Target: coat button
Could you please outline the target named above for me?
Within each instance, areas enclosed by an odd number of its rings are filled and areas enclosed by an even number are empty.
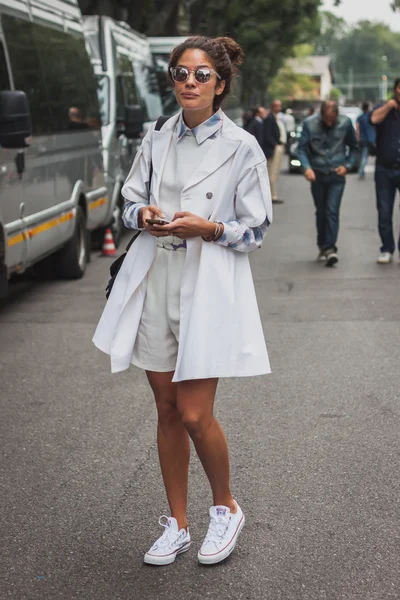
[[[213,193],[209,192],[206,194],[207,199],[211,199],[213,197]]]

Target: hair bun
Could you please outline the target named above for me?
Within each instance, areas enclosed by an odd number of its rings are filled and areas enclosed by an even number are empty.
[[[244,53],[241,47],[236,41],[229,37],[219,37],[214,39],[214,41],[224,46],[233,65],[237,66],[243,63],[244,59]]]

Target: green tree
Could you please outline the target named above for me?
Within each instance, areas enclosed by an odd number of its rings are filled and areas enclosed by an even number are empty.
[[[319,25],[318,10],[321,0],[250,0],[246,2],[239,0],[135,0],[79,0],[82,12],[86,14],[105,14],[119,20],[124,20],[134,29],[148,35],[182,35],[188,32],[204,34],[212,36],[226,34],[235,38],[242,46],[246,54],[246,60],[241,70],[242,78],[242,100],[247,103],[265,100],[268,85],[287,57],[291,55],[293,46],[299,43],[304,43],[317,34]]]
[[[320,14],[320,31],[314,42],[315,50],[315,55],[330,55],[333,59],[341,42],[348,34],[349,28],[345,20],[328,11],[322,11]]]
[[[330,99],[336,101],[337,103],[342,95],[342,93],[340,89],[336,87],[332,87],[331,91],[330,92]]]
[[[340,87],[349,86],[349,76],[351,76],[353,92],[353,98],[359,101],[364,99],[377,100],[382,94],[383,89],[379,90],[379,85],[382,81],[382,76],[387,77],[389,89],[398,73],[398,59],[400,52],[400,34],[392,31],[385,24],[362,21],[349,31],[348,35],[342,39],[336,50],[334,65],[337,81]]]
[[[296,73],[288,66],[284,66],[279,72],[277,76],[272,81],[268,90],[270,98],[279,98],[284,102],[295,98],[298,99],[304,99],[319,98],[319,89],[317,84],[310,76]]]

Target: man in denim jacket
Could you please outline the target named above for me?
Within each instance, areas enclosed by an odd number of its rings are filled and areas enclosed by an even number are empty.
[[[324,261],[327,266],[334,266],[338,261],[336,244],[339,228],[339,213],[342,196],[344,191],[346,174],[357,163],[357,143],[356,134],[350,118],[339,114],[337,103],[330,101],[325,101],[321,107],[321,113],[305,120],[297,151],[297,155],[303,167],[305,177],[311,184],[311,189],[316,209],[317,243],[320,251],[318,259]]]

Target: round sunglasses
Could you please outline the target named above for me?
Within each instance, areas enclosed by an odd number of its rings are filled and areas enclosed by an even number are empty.
[[[170,68],[171,78],[176,82],[183,83],[187,81],[191,73],[194,73],[195,81],[201,84],[205,84],[209,82],[213,73],[218,79],[222,79],[215,70],[207,67],[201,67],[191,70],[185,67],[176,67],[174,68]]]

